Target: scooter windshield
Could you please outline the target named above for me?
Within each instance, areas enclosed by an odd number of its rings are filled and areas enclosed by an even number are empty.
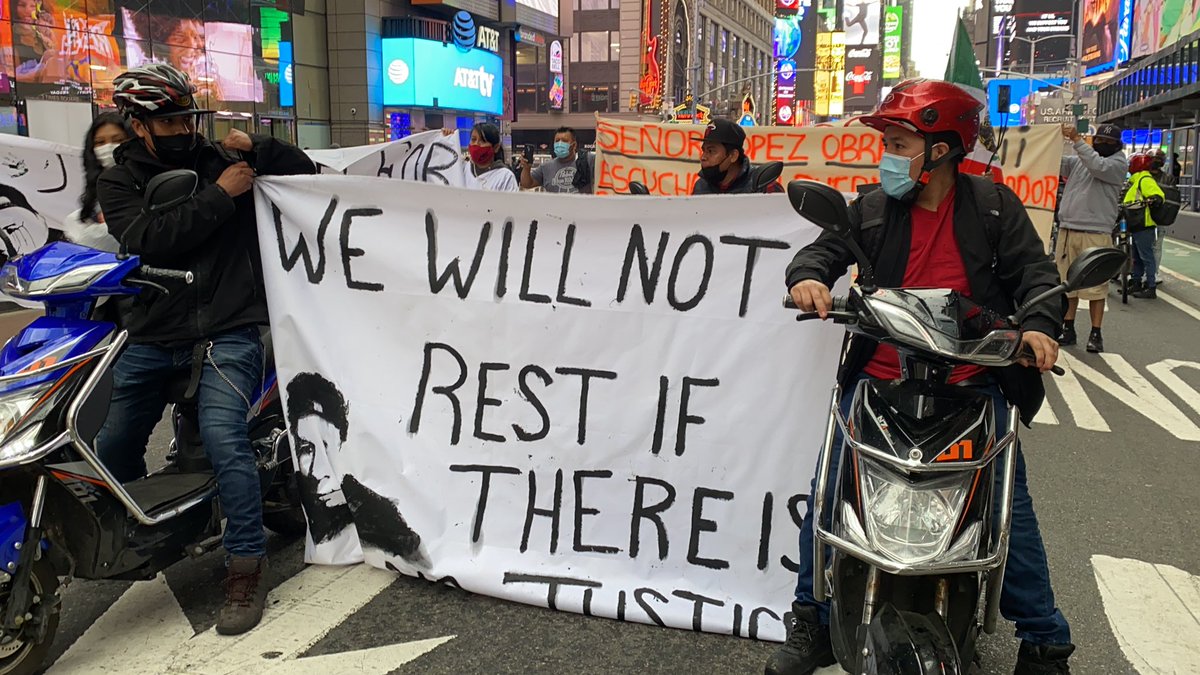
[[[974,302],[959,292],[943,289],[881,289],[862,298],[872,315],[895,343],[914,348],[951,360],[988,366],[1002,366],[1011,362],[1020,346],[1020,331],[1011,327],[1001,315]]]

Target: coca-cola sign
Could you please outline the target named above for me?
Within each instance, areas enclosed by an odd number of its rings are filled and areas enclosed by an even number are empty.
[[[881,54],[878,48],[873,47],[859,48],[847,48],[846,56],[844,97],[846,110],[859,112],[873,110],[879,103],[881,60]]]

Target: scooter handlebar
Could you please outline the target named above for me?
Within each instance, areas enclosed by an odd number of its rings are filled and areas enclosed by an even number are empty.
[[[143,265],[139,270],[142,276],[147,279],[152,279],[172,281],[182,281],[186,284],[192,284],[194,281],[194,274],[190,271],[173,270]]]

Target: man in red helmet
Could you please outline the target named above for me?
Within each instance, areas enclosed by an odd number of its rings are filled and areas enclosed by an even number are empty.
[[[932,80],[912,80],[900,83],[864,123],[883,132],[884,152],[880,162],[881,188],[855,201],[850,208],[851,231],[873,262],[880,287],[935,287],[955,290],[1004,315],[1011,315],[1018,305],[1059,283],[1059,276],[1019,199],[1012,191],[985,178],[961,174],[956,165],[973,148],[978,134],[981,103],[957,85]],[[1055,605],[1045,552],[1027,485],[1024,460],[1018,450],[1010,548],[1000,608],[1005,617],[1015,622],[1021,642],[1016,674],[1069,673],[1067,660],[1073,649],[1068,624]],[[993,371],[965,365],[954,369],[950,382],[980,388],[994,398],[998,428],[1007,425],[1007,403],[1011,400],[1028,426],[1045,396],[1040,376],[1055,364],[1058,346],[1054,338],[1062,312],[1059,302],[1047,302],[1034,308],[1022,325],[1024,345],[1036,356],[1025,364]],[[834,662],[828,626],[828,604],[815,602],[813,587],[812,499],[801,527],[798,581],[788,641],[767,661],[768,675],[806,675]],[[843,240],[832,233],[824,233],[797,254],[787,270],[786,281],[792,297],[800,308],[825,314],[832,308],[830,289],[855,260]],[[843,414],[848,414],[856,382],[864,378],[899,379],[901,372],[895,349],[856,337],[852,339],[839,370]],[[831,466],[831,485],[838,467]]]
[[[238,634],[249,630],[260,622],[268,584],[263,578],[266,550],[259,477],[247,427],[248,412],[263,377],[263,349],[258,328],[268,322],[252,189],[255,175],[315,174],[315,166],[301,150],[279,139],[232,130],[220,146],[207,141],[196,127],[206,111],[197,108],[194,88],[187,74],[167,64],[151,64],[119,74],[114,80],[114,103],[130,121],[136,136],[115,149],[116,165],[103,173],[98,182],[99,200],[109,231],[125,249],[148,265],[193,272],[195,283],[174,285],[168,295],[148,291],[138,296],[126,318],[130,344],[117,360],[109,414],[94,443],[103,462],[116,478],[124,483],[146,476],[146,442],[162,415],[168,381],[191,372],[199,415],[200,434],[217,479],[221,509],[226,518],[223,542],[229,557],[224,603],[215,626],[220,634]],[[144,213],[144,193],[151,178],[174,168],[196,171],[199,187],[188,200],[173,208]]]

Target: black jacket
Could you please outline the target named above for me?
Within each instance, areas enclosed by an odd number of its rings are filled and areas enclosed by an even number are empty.
[[[132,342],[182,345],[241,326],[268,323],[268,317],[257,233],[253,190],[233,199],[215,183],[225,169],[238,161],[246,160],[259,175],[315,174],[315,165],[298,147],[268,136],[253,135],[253,152],[232,153],[205,141],[194,168],[201,181],[194,198],[177,207],[140,220],[145,186],[153,176],[170,169],[153,157],[137,138],[117,149],[118,165],[104,172],[98,182],[99,201],[110,233],[149,266],[194,272],[195,280],[191,285],[169,284],[170,296],[152,291],[143,292],[131,308],[127,326]]]
[[[741,163],[741,172],[735,181],[724,191],[718,186],[714,186],[702,178],[698,178],[692,190],[692,195],[726,194],[742,194],[755,192],[752,180],[754,173],[754,167],[747,157],[743,157]],[[768,193],[782,192],[782,188],[776,180],[763,192]]]
[[[973,300],[1006,316],[1012,314],[1017,305],[1059,284],[1059,277],[1022,203],[1008,187],[997,185],[1001,201],[999,238],[994,253],[974,196],[971,177],[959,175],[954,210],[954,230],[965,266]],[[900,287],[907,266],[912,234],[910,208],[877,189],[855,201],[850,208],[850,218],[856,241],[863,242],[862,227],[884,227],[882,243],[873,262],[879,287]],[[840,238],[824,231],[814,243],[800,250],[787,268],[786,282],[789,289],[804,279],[815,279],[831,287],[855,260]],[[1016,364],[993,372],[1008,399],[1018,407],[1022,422],[1029,425],[1044,399],[1044,386],[1039,371]],[[839,373],[839,382],[846,387],[870,361],[877,344],[856,335],[846,352]],[[1052,337],[1057,334],[1063,315],[1062,297],[1042,303],[1022,322],[1022,329],[1039,331]],[[884,218],[863,224],[863,211],[884,213]]]

